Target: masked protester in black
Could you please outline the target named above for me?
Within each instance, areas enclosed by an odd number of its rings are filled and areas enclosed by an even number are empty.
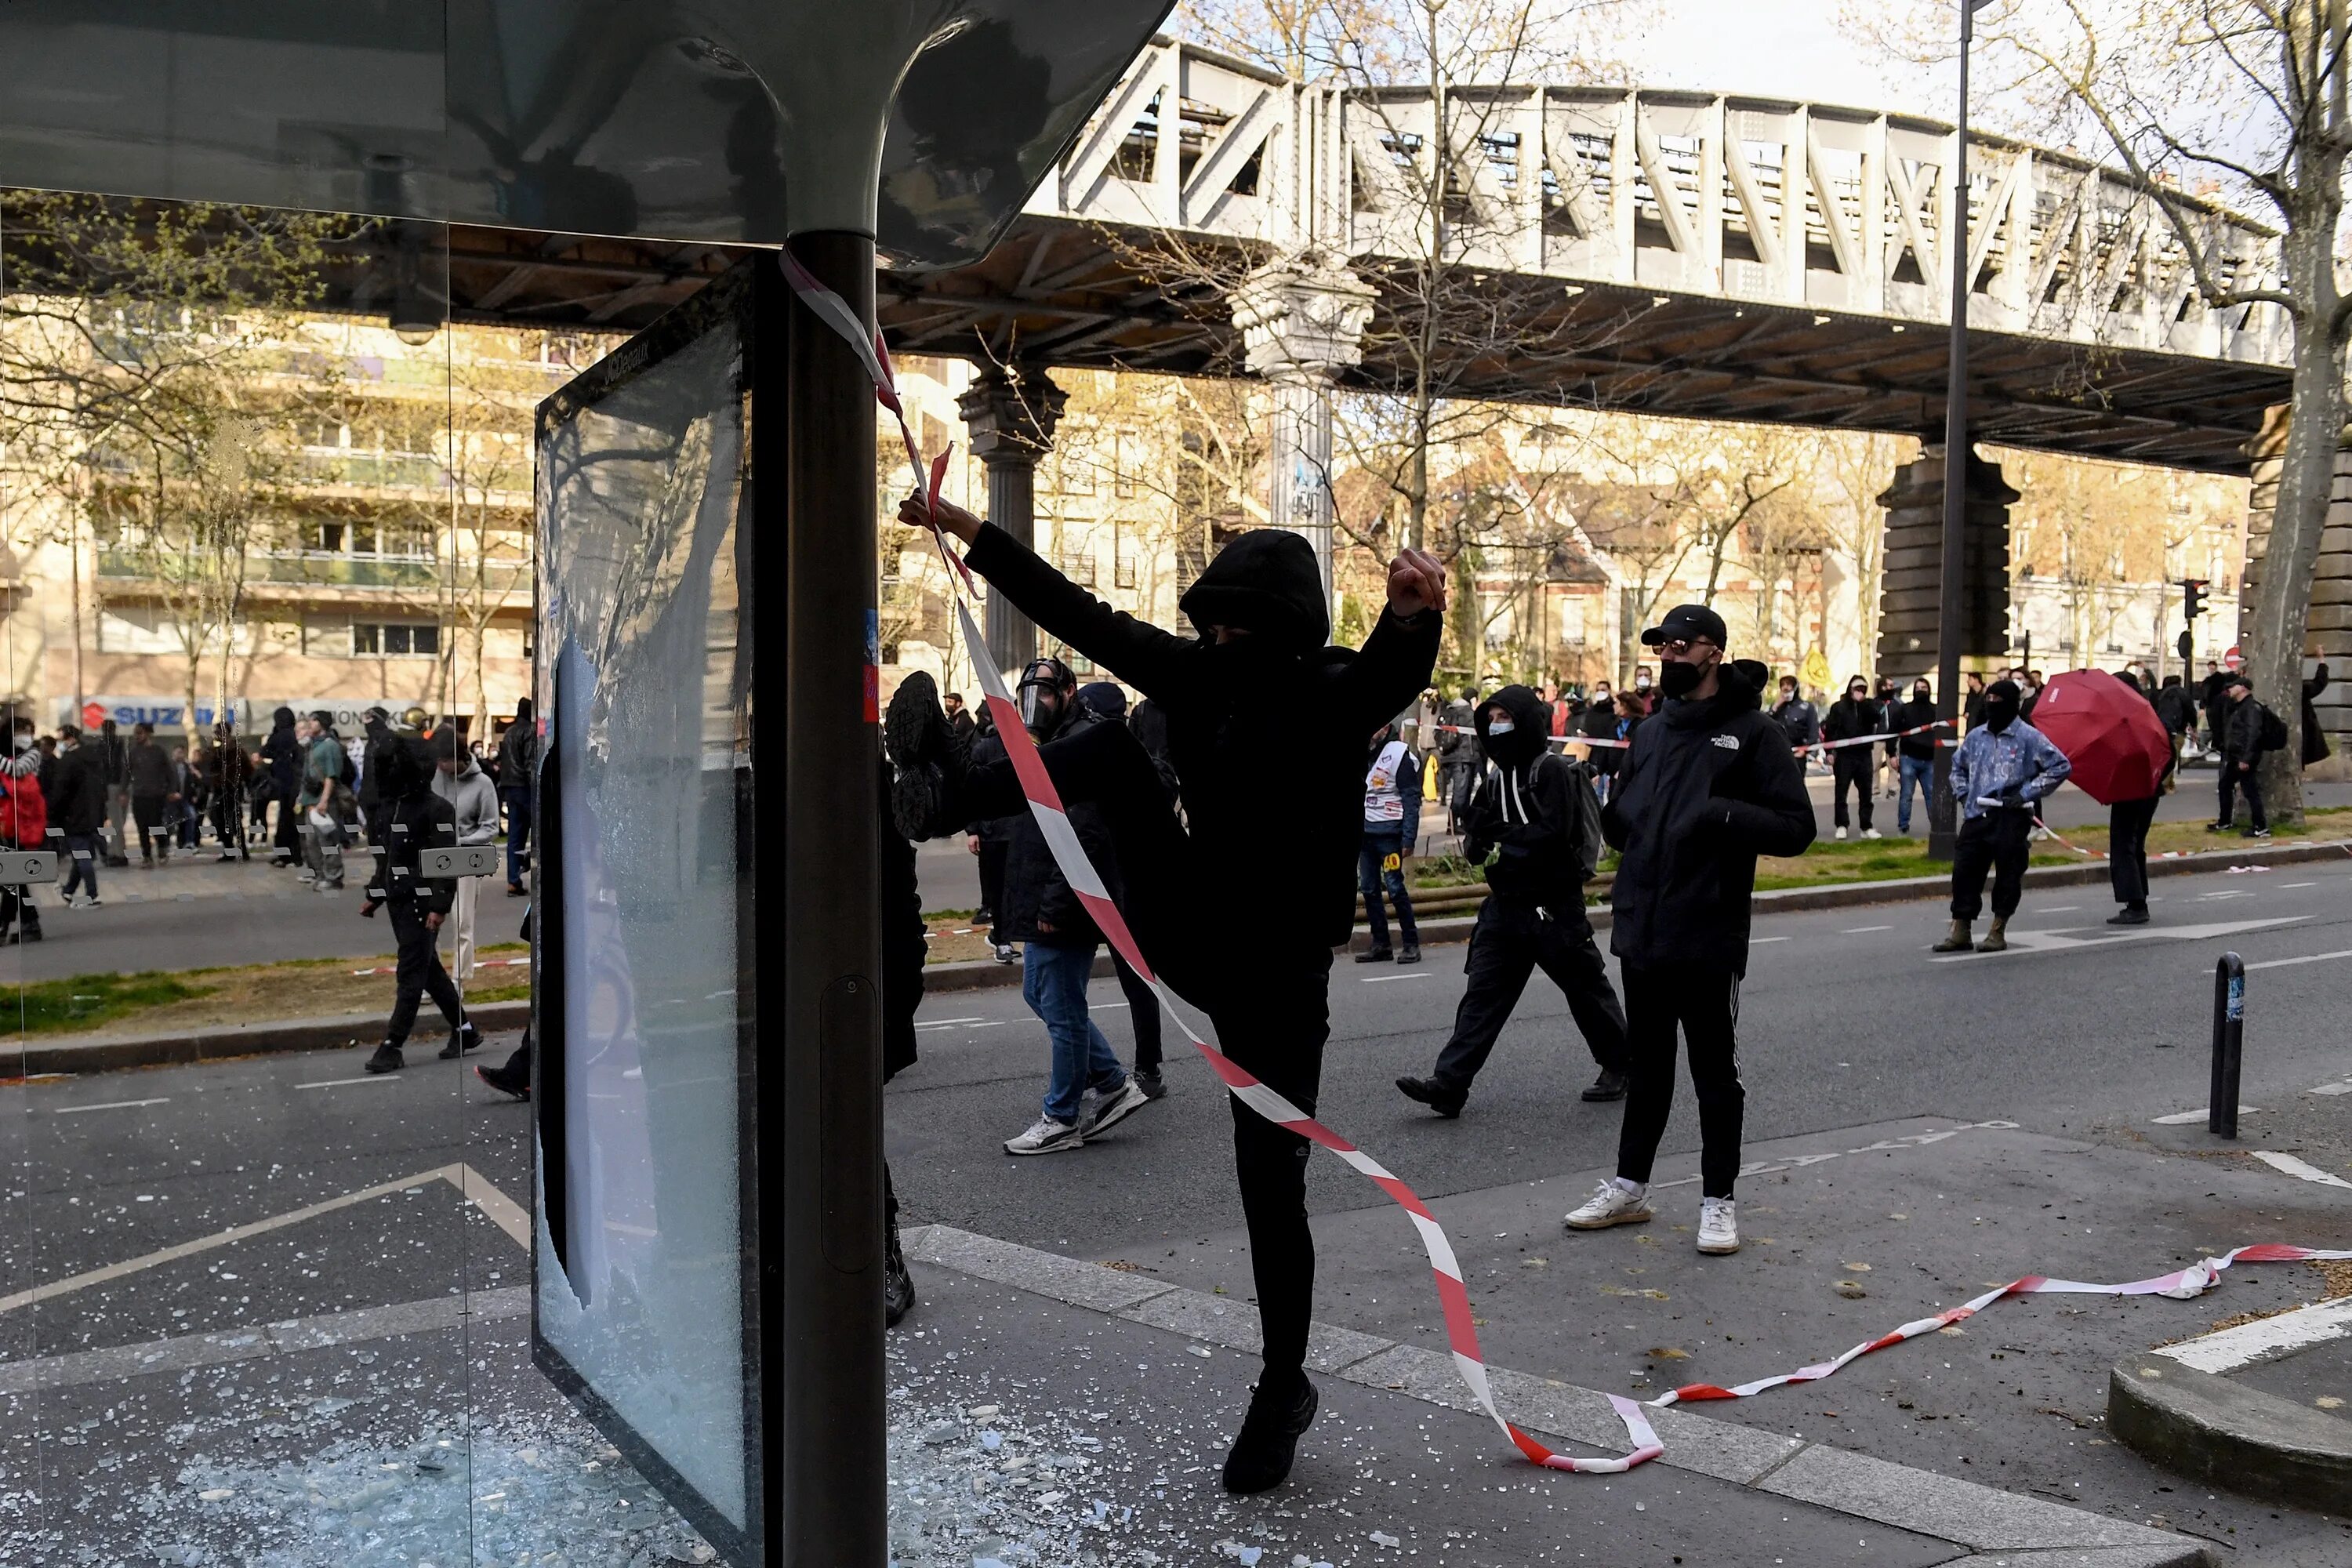
[[[1759,707],[1767,671],[1753,662],[1726,663],[1722,618],[1704,605],[1681,605],[1642,636],[1660,654],[1664,711],[1638,730],[1602,816],[1604,832],[1622,854],[1612,889],[1612,949],[1621,961],[1627,1022],[1629,1088],[1615,1175],[1565,1220],[1570,1229],[1590,1229],[1648,1219],[1652,1165],[1671,1110],[1678,1027],[1687,1051],[1702,1130],[1700,1251],[1725,1254],[1738,1247],[1733,1186],[1739,1168],[1744,1099],[1736,1051],[1738,992],[1747,962],[1756,858],[1802,854],[1816,836],[1812,808],[1783,733]]]
[[[1295,532],[1255,530],[1230,542],[1179,602],[1201,637],[1181,638],[1139,623],[1076,587],[1007,533],[945,503],[936,521],[967,544],[966,563],[1041,628],[1157,703],[1167,716],[1170,757],[1181,782],[1187,823],[1178,823],[1150,756],[1125,727],[1097,723],[1042,749],[1045,768],[1064,803],[1084,799],[1101,806],[1129,896],[1121,911],[1149,961],[1177,993],[1207,1011],[1223,1053],[1304,1111],[1315,1107],[1328,1021],[1327,988],[1332,952],[1352,931],[1366,738],[1430,684],[1446,589],[1441,566],[1409,550],[1390,566],[1387,607],[1360,651],[1328,647],[1328,597],[1311,548]],[[1235,1159],[1263,1328],[1265,1369],[1223,1471],[1224,1486],[1236,1492],[1264,1491],[1284,1480],[1318,1398],[1302,1370],[1311,1314],[1314,1249],[1304,1206],[1307,1142],[1234,1100]],[[901,685],[885,721],[885,741],[898,769],[893,801],[900,831],[922,838],[1023,806],[1011,765],[970,769],[924,676]],[[932,521],[920,500],[908,500],[899,518],[919,528]],[[1279,791],[1267,794],[1268,759],[1280,759]],[[1269,834],[1267,811],[1280,811],[1281,831]]]
[[[1873,745],[1848,743],[1830,751],[1833,777],[1833,822],[1838,838],[1844,839],[1849,827],[1848,792],[1851,787],[1859,796],[1859,827],[1864,837],[1879,837],[1873,826],[1874,749]],[[1846,742],[1884,731],[1885,709],[1870,698],[1867,683],[1858,675],[1849,681],[1845,695],[1832,706],[1822,726],[1822,738],[1829,742]]]
[[[1601,1073],[1582,1095],[1586,1100],[1612,1100],[1624,1097],[1625,1021],[1583,907],[1583,885],[1594,871],[1581,829],[1599,819],[1589,769],[1553,752],[1548,743],[1545,706],[1532,689],[1505,687],[1475,711],[1478,740],[1491,763],[1478,787],[1465,824],[1465,854],[1474,863],[1485,863],[1489,895],[1480,908],[1465,963],[1465,986],[1451,1037],[1428,1079],[1398,1078],[1399,1091],[1445,1117],[1459,1115],[1471,1086],[1538,964],[1559,986]]]

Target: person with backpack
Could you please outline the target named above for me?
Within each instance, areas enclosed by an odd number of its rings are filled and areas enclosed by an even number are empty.
[[[0,765],[0,840],[19,850],[41,850],[49,847],[48,813],[40,783],[44,756],[36,744],[32,720],[20,715],[12,721],[12,749]],[[8,932],[6,942],[11,945],[44,940],[39,915],[28,887],[21,889],[16,885],[0,885],[0,932]]]
[[[1359,854],[1359,881],[1371,938],[1370,947],[1355,955],[1358,963],[1394,962],[1404,964],[1419,963],[1421,955],[1412,904],[1402,865],[1416,841],[1423,772],[1423,759],[1402,737],[1399,725],[1392,721],[1373,736],[1369,767],[1365,778],[1363,837]],[[1402,941],[1402,950],[1391,950],[1382,900],[1383,889],[1395,910]]]
[[[1544,705],[1526,686],[1502,688],[1475,711],[1476,735],[1489,763],[1466,818],[1464,855],[1483,863],[1489,893],[1479,910],[1465,963],[1465,987],[1451,1034],[1429,1078],[1400,1077],[1395,1087],[1408,1098],[1449,1119],[1460,1115],[1472,1084],[1538,965],[1560,989],[1600,1072],[1581,1096],[1588,1101],[1613,1101],[1625,1096],[1626,1022],[1584,910],[1583,886],[1595,872],[1603,840],[1590,765],[1551,752],[1544,731]]]
[[[2234,826],[2235,793],[2242,791],[2250,816],[2249,838],[2266,839],[2272,837],[2262,795],[2259,772],[2263,752],[2283,749],[2288,739],[2284,722],[2252,693],[2250,681],[2241,668],[2231,668],[2223,681],[2223,702],[2214,731],[2221,757],[2219,784],[2219,812],[2208,831],[2225,832]]]

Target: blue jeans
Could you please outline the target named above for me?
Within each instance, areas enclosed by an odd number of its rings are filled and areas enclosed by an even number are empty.
[[[1045,1025],[1051,1044],[1051,1074],[1042,1110],[1046,1118],[1066,1123],[1076,1123],[1084,1092],[1113,1093],[1124,1085],[1128,1074],[1087,1012],[1087,989],[1097,944],[1055,945],[1032,940],[1024,945],[1024,1000]]]
[[[533,792],[529,786],[507,786],[499,792],[506,805],[508,820],[507,879],[510,887],[523,887],[523,877],[533,825]]]
[[[1911,816],[1913,787],[1916,783],[1923,804],[1931,804],[1932,789],[1933,760],[1901,756],[1899,762],[1898,803],[1898,832],[1908,833]]]
[[[1388,924],[1381,900],[1383,887],[1395,910],[1404,946],[1418,947],[1414,916],[1402,866],[1406,830],[1402,822],[1380,827],[1366,824],[1360,849],[1360,889],[1364,900],[1373,947],[1383,948],[1390,946]],[[1386,862],[1391,855],[1400,858],[1396,869],[1386,869]]]
[[[98,868],[105,855],[104,838],[98,833],[68,834],[63,836],[68,865],[68,874],[61,889],[62,896],[69,899],[79,888],[94,900],[99,896]]]

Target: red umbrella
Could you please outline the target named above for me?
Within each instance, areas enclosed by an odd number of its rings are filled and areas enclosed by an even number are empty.
[[[2036,702],[2030,721],[2066,756],[2072,766],[2071,782],[2100,803],[2148,798],[2158,794],[2171,752],[2169,738],[2150,702],[2135,688],[2105,671],[2086,669],[2063,672],[2048,681]]]

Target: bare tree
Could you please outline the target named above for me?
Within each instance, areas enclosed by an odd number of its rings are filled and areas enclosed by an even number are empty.
[[[2302,821],[2299,773],[2301,663],[2312,581],[2323,539],[2346,409],[2345,380],[2352,308],[2339,275],[2347,154],[2352,154],[2352,93],[2347,93],[2352,10],[2346,0],[1997,0],[1977,21],[1995,107],[2063,132],[2074,129],[2105,143],[2144,186],[2208,310],[2276,306],[2292,326],[2291,397],[2275,506],[2244,640],[2255,693],[2287,723],[2289,745],[2263,760],[2263,789],[2279,821]],[[2173,198],[2179,187],[2212,184],[2264,207],[2282,223],[2282,276],[2224,269],[2207,215]],[[1936,58],[1939,51],[1915,35],[1888,40],[1913,58]]]

